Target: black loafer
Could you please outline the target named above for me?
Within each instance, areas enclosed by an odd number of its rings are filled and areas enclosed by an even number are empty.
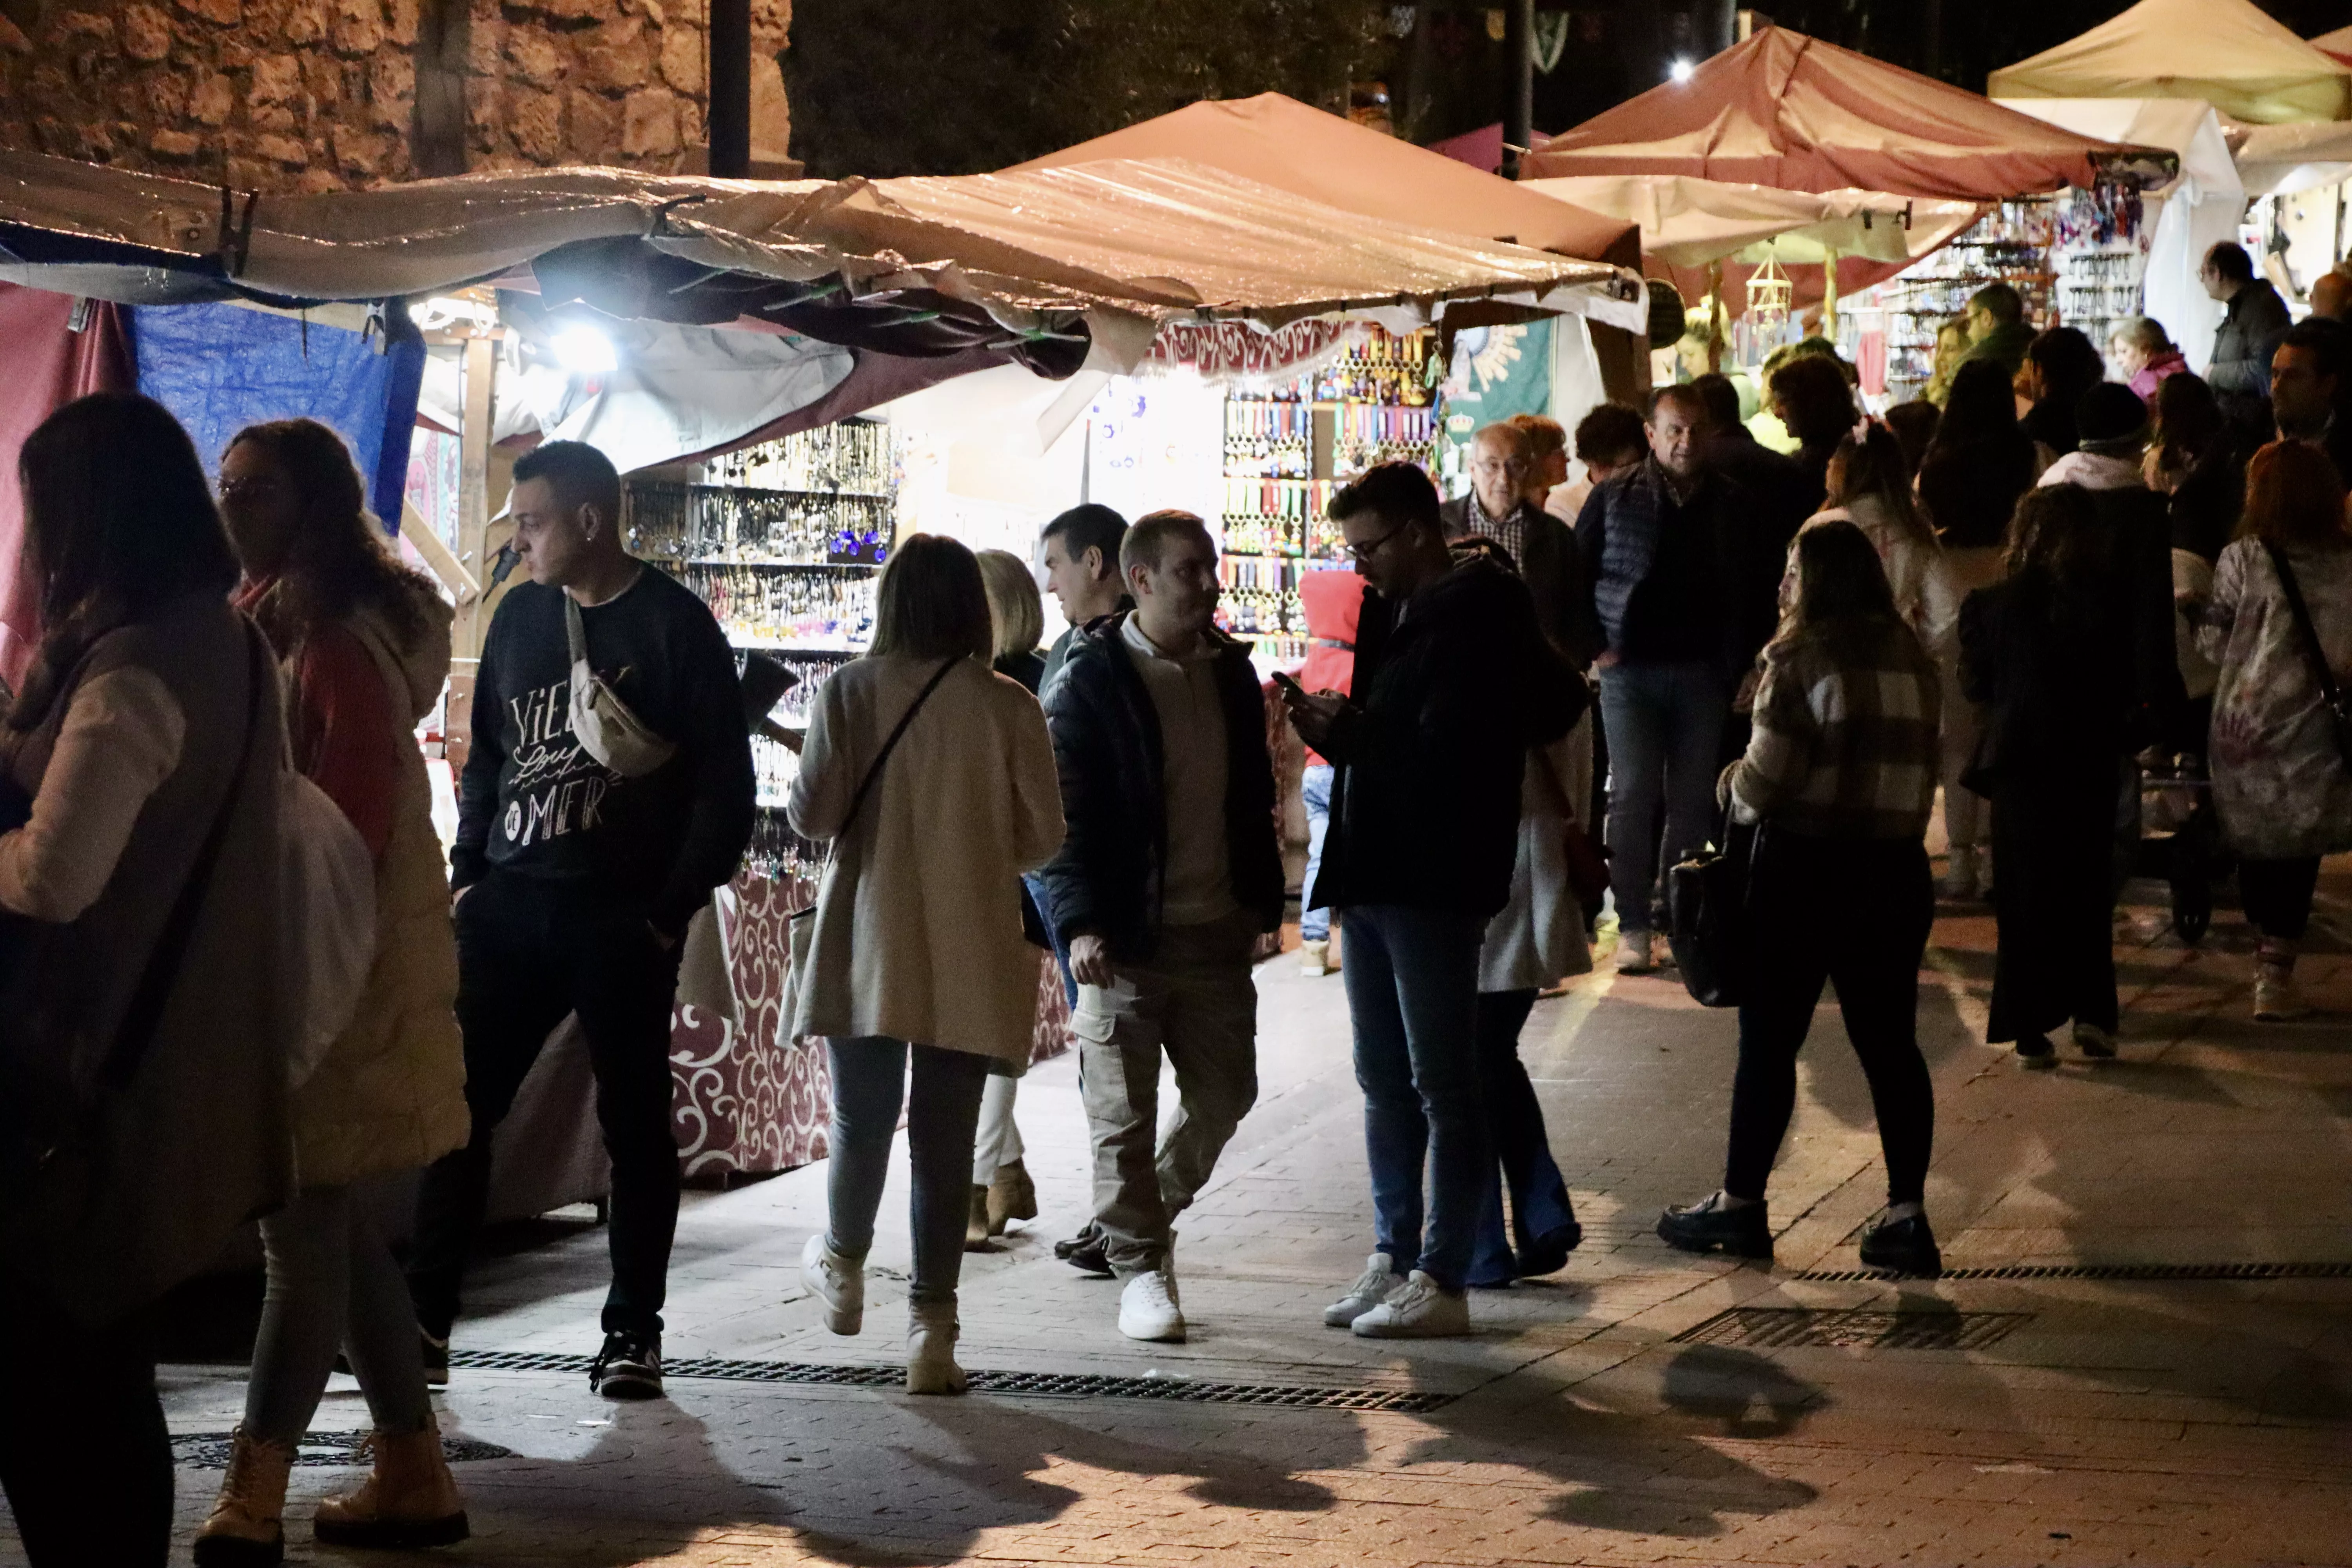
[[[1769,1261],[1773,1258],[1773,1240],[1769,1227],[1768,1206],[1760,1202],[1728,1209],[1717,1208],[1713,1195],[1696,1205],[1670,1206],[1660,1217],[1655,1233],[1675,1248],[1694,1253],[1720,1252],[1738,1258]]]
[[[2021,1037],[2015,1042],[2015,1055],[2021,1067],[2032,1070],[2042,1070],[2054,1068],[2056,1064],[2055,1048],[2046,1036],[2035,1034]]]
[[[1566,1266],[1570,1254],[1580,1245],[1582,1234],[1580,1223],[1571,1220],[1565,1225],[1535,1238],[1517,1251],[1516,1264],[1518,1278],[1534,1278],[1556,1273]]]
[[[1100,1234],[1090,1226],[1076,1237],[1055,1244],[1055,1255],[1089,1278],[1109,1279],[1114,1277]]]
[[[1935,1279],[1944,1270],[1937,1245],[1925,1215],[1914,1215],[1892,1222],[1874,1221],[1864,1230],[1860,1242],[1860,1259],[1865,1267],[1918,1278]]]

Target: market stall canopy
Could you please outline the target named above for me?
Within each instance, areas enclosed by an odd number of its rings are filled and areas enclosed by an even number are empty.
[[[611,317],[718,327],[748,321],[830,342],[918,358],[992,348],[1048,374],[1068,374],[1096,344],[1131,365],[1163,321],[1243,318],[1269,325],[1336,310],[1427,321],[1454,300],[1500,299],[1549,310],[1623,303],[1617,269],[1517,247],[1360,221],[1209,169],[1127,163],[1032,174],[926,180],[759,183],[652,176],[605,168],[467,176],[358,192],[277,198],[33,155],[0,152],[0,279],[134,304],[246,298],[280,305],[415,296],[528,273],[551,305],[578,300]]]
[[[2171,156],[2158,149],[2116,145],[2061,131],[1958,89],[1783,28],[1768,27],[1696,67],[1688,79],[1662,85],[1555,138],[1523,160],[1523,174],[1531,179],[1607,174],[1675,174],[1816,193],[1853,188],[1939,199],[1988,203],[2109,177],[2145,184],[2171,178]]]
[[[1782,264],[1821,265],[1827,254],[1906,264],[1938,248],[1981,215],[1980,205],[1858,190],[1811,193],[1678,175],[1623,174],[1539,178],[1523,182],[1521,186],[1640,225],[1643,255],[1677,267],[1699,267],[1726,258],[1761,263],[1768,251]]]
[[[2347,64],[2352,64],[2352,26],[2346,26],[2308,40],[2313,47]]]
[[[2179,161],[2179,177],[2152,199],[2159,201],[2148,237],[2143,306],[2146,314],[2165,326],[2191,365],[2201,373],[2210,355],[2220,313],[2199,280],[2202,259],[2213,244],[2235,237],[2247,195],[2215,110],[2200,100],[2104,98],[2058,99],[2022,98],[2006,100],[2010,107],[2081,134],[2168,148]]]
[[[2232,118],[2257,125],[2340,120],[2352,113],[2352,68],[2302,39],[2247,0],[2141,0],[2123,14],[2050,50],[1990,74],[1988,91],[1995,100],[2099,98],[2190,100],[2203,101]]]
[[[2234,153],[2239,174],[2248,196],[2292,194],[2352,179],[2352,120],[2303,124],[2258,126],[2243,132]]]
[[[1344,211],[1418,228],[1434,228],[1594,260],[1632,258],[1622,247],[1632,235],[1628,222],[1530,195],[1507,180],[1279,94],[1268,93],[1244,100],[1202,101],[1005,171],[1014,173],[1113,159],[1184,159]]]

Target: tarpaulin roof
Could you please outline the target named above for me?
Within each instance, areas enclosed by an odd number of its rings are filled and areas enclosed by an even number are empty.
[[[1990,73],[1988,90],[1996,99],[2046,98],[2187,99],[2202,100],[2235,119],[2261,125],[2339,120],[2352,112],[2352,68],[2307,43],[2247,0],[2141,0],[2121,15],[2050,50]]]
[[[1627,222],[1530,196],[1509,181],[1276,93],[1239,100],[1202,101],[1015,167],[1010,174],[1108,159],[1178,158],[1221,170],[1332,207],[1411,226],[1465,234],[1595,260],[1604,258],[1630,233]]]
[[[2352,120],[2286,125],[2256,126],[2233,135],[2235,162],[2247,196],[2294,193],[2338,183],[2352,176]]]
[[[1820,264],[1829,249],[1842,256],[1906,264],[1939,247],[1980,216],[1981,205],[1857,190],[1811,193],[1677,175],[1619,174],[1541,178],[1521,182],[1524,187],[1640,224],[1643,253],[1678,267],[1696,267],[1730,257],[1761,262],[1767,247],[1781,264]]]
[[[1522,161],[1528,177],[1639,174],[1685,175],[1814,192],[1853,188],[1943,199],[1986,202],[2093,182],[2104,173],[2156,184],[2169,177],[2169,155],[2155,149],[2120,147],[2063,132],[1961,89],[1783,28],[1770,27],[1698,65],[1687,80],[1661,85],[1555,138]]]
[[[1557,310],[1609,302],[1624,291],[1613,269],[1520,247],[1361,221],[1210,170],[1126,163],[1045,174],[883,182],[739,182],[593,169],[484,174],[315,196],[263,196],[26,153],[0,153],[0,278],[125,302],[157,304],[244,296],[278,304],[417,295],[500,277],[527,263],[551,304],[577,300],[614,317],[716,326],[750,319],[846,345],[919,357],[999,347],[1047,374],[1068,374],[1086,355],[1090,337],[1131,363],[1163,321],[1241,317],[1273,323],[1342,310],[1429,319],[1452,300],[1502,298]]]
[[[2308,40],[2313,47],[2340,60],[2352,64],[2352,26],[2331,31]]]

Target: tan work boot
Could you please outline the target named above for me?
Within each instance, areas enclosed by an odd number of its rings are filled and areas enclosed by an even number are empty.
[[[323,1544],[381,1550],[413,1550],[453,1544],[468,1538],[468,1520],[442,1450],[436,1420],[429,1418],[423,1430],[402,1434],[373,1432],[366,1442],[374,1458],[373,1471],[355,1493],[321,1501],[313,1522],[316,1539]]]
[[[1034,1220],[1038,1213],[1035,1188],[1024,1163],[1018,1159],[1000,1166],[987,1191],[988,1232],[992,1237],[1003,1235],[1011,1220]]]
[[[193,1554],[199,1568],[273,1568],[283,1560],[283,1506],[295,1450],[290,1444],[254,1438],[240,1425],[234,1433],[231,1458],[215,1508],[195,1536]]]

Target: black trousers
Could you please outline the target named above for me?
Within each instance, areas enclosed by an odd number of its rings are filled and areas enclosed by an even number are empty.
[[[1750,884],[1749,912],[1754,965],[1740,1023],[1725,1188],[1732,1196],[1760,1200],[1796,1102],[1796,1062],[1826,982],[1834,981],[1844,1027],[1868,1079],[1887,1171],[1889,1204],[1920,1201],[1933,1142],[1934,1107],[1930,1079],[1916,1040],[1917,974],[1933,919],[1934,895],[1927,857],[1920,842],[1811,838],[1768,826],[1760,841]]]
[[[173,1455],[154,1382],[155,1351],[151,1323],[145,1315],[94,1331],[68,1318],[25,1281],[0,1274],[0,1342],[18,1346],[22,1353],[0,1385],[0,1477],[32,1568],[160,1568],[168,1561],[173,1505]]]
[[[2307,931],[2321,860],[2316,856],[2285,860],[2240,860],[2238,877],[2243,909],[2249,921],[2262,936],[2290,942],[2299,941]]]
[[[493,1135],[549,1035],[570,1013],[578,1013],[597,1084],[597,1114],[613,1170],[609,1235],[613,1278],[602,1321],[606,1331],[659,1332],[681,1184],[671,1117],[670,1020],[679,954],[659,949],[641,910],[584,893],[577,886],[494,871],[468,889],[455,910],[460,969],[457,1013],[464,1037],[471,1142],[429,1166],[421,1184],[409,1282],[422,1328],[445,1339],[457,1312],[464,1266],[487,1202]]]

